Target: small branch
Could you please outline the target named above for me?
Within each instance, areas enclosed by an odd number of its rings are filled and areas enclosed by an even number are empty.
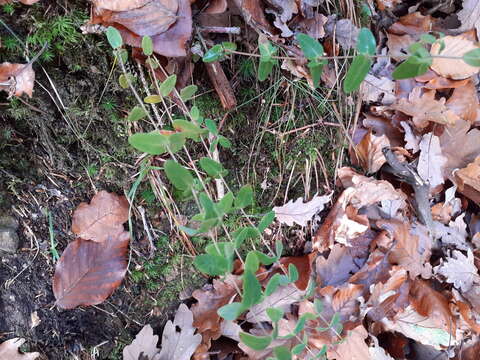
[[[199,31],[203,33],[218,33],[233,34],[237,34],[237,35],[241,33],[241,31],[240,27],[231,27],[211,26],[205,26],[203,27],[199,27]]]

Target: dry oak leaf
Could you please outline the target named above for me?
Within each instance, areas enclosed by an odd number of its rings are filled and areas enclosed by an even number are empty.
[[[446,106],[464,120],[474,123],[478,121],[480,116],[480,105],[476,87],[471,79],[470,79],[462,86],[454,89],[453,93],[446,102]]]
[[[216,279],[213,280],[213,285],[209,285],[206,289],[199,290],[195,290],[192,295],[198,302],[190,307],[194,318],[193,326],[197,328],[200,333],[203,333],[208,330],[215,340],[220,334],[222,320],[217,312],[219,308],[229,303],[232,297],[236,295],[236,291],[234,287],[226,283]]]
[[[455,172],[455,181],[458,186],[458,190],[466,196],[478,204],[480,204],[480,155],[475,160],[475,161],[469,164],[465,167]]]
[[[101,243],[80,239],[76,239],[67,246],[56,266],[53,282],[53,290],[56,300],[56,305],[65,309],[71,309],[81,305],[89,306],[99,304],[109,297],[121,283],[126,273],[128,262],[127,258],[129,239],[129,232],[123,232],[114,237],[112,237]]]
[[[386,135],[377,136],[373,135],[371,129],[363,138],[358,145],[355,146],[354,150],[357,157],[361,166],[369,173],[374,173],[378,171],[383,165],[386,161],[385,157],[382,151],[382,149],[386,147],[390,147],[390,142]]]
[[[180,304],[173,322],[169,320],[165,325],[162,336],[161,352],[155,356],[153,360],[189,360],[202,340],[202,336],[199,334],[194,334],[196,329],[193,326],[193,315],[192,313],[185,304]],[[178,328],[181,331],[177,331]]]
[[[465,79],[475,74],[479,71],[479,68],[470,65],[461,60],[457,59],[441,58],[434,57],[430,68],[442,76],[456,80]],[[466,53],[479,48],[474,42],[461,35],[456,36],[446,36],[442,38],[442,41],[445,46],[441,53],[442,56],[461,57]],[[433,55],[440,55],[441,43],[434,43],[431,48],[430,53]]]
[[[124,231],[123,224],[128,220],[129,210],[129,204],[127,199],[123,196],[119,196],[113,193],[109,193],[105,191],[100,191],[94,196],[89,204],[83,202],[78,206],[73,215],[72,222],[72,231],[79,237],[86,240],[91,240],[97,242],[104,242],[110,237],[115,237]]]
[[[447,226],[437,221],[433,221],[433,236],[438,239],[440,239],[444,245],[451,245],[457,248],[457,249],[466,250],[468,249],[468,245],[466,241],[468,234],[466,230],[466,224],[464,220],[465,213],[464,213],[456,217],[455,221],[450,221]]]
[[[348,331],[346,335],[343,337],[343,341],[338,345],[335,348],[331,347],[328,351],[327,355],[329,359],[334,360],[372,360],[370,353],[369,348],[364,340],[368,338],[368,333],[362,324],[355,328]]]
[[[432,31],[434,27],[434,18],[429,15],[424,16],[419,11],[403,16],[388,29],[388,32],[393,33],[398,35],[402,35],[406,34],[418,36],[423,33]]]
[[[363,101],[368,102],[377,102],[381,97],[381,104],[385,105],[389,105],[395,102],[394,89],[395,88],[394,81],[384,76],[380,77],[375,76],[368,73],[363,83],[362,84],[360,89]]]
[[[444,167],[444,177],[453,180],[454,175],[453,170],[463,168],[474,161],[476,157],[480,155],[480,130],[476,129],[471,129],[470,131],[471,126],[470,122],[462,120],[458,120],[454,126],[446,127],[443,133],[440,137],[440,143],[443,155],[447,158],[447,162]]]
[[[295,201],[291,200],[282,206],[274,207],[273,210],[278,221],[292,227],[296,223],[302,226],[306,226],[309,221],[318,213],[323,210],[325,206],[330,200],[333,193],[332,194],[321,196],[316,195],[308,202],[304,203],[302,198],[299,198]]]
[[[135,360],[142,359],[141,355],[148,360],[153,360],[160,351],[157,347],[159,337],[157,335],[153,335],[153,330],[151,326],[147,323],[136,336],[132,343],[126,346],[123,350],[123,360]]]
[[[426,279],[431,278],[432,269],[429,261],[431,253],[432,243],[430,238],[426,236],[424,237],[412,233],[410,223],[394,219],[388,220],[380,220],[375,223],[378,227],[387,231],[390,239],[384,236],[383,241],[378,240],[378,245],[380,245],[385,249],[390,249],[388,259],[391,264],[398,265],[409,271],[410,278],[414,279],[419,275]]]
[[[5,341],[0,344],[0,359],[11,360],[34,360],[38,358],[40,354],[36,352],[23,354],[19,352],[19,348],[25,341],[25,339],[15,338]]]
[[[412,117],[413,122],[417,128],[422,129],[429,125],[429,122],[433,122],[445,125],[453,125],[460,119],[458,115],[445,106],[446,100],[445,98],[435,99],[435,91],[431,90],[425,91],[422,95],[422,89],[418,87],[413,89],[409,95],[408,99],[401,98],[397,103],[392,105],[391,108],[401,112]]]
[[[480,277],[478,274],[478,270],[474,263],[474,256],[472,251],[468,248],[466,257],[461,251],[454,250],[448,258],[439,265],[434,268],[435,273],[439,274],[445,277],[447,282],[453,284],[455,288],[459,289],[463,292],[466,292],[471,289],[472,285],[480,282]]]
[[[35,78],[35,73],[31,65],[18,64],[14,64],[6,62],[1,64],[0,65],[0,90],[3,90],[9,93],[9,95],[13,94],[16,96],[21,96],[24,92],[31,98],[33,94],[33,89]]]
[[[274,26],[281,30],[281,37],[289,37],[293,35],[293,33],[288,26],[287,22],[292,19],[293,15],[298,13],[298,8],[295,0],[267,0],[272,6],[271,8],[267,8],[265,12],[268,14],[272,14],[275,18],[274,22]]]

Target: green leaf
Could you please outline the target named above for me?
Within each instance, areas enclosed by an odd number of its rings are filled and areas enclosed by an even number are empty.
[[[316,60],[324,55],[324,50],[322,45],[315,39],[306,34],[300,33],[296,36],[297,40],[305,57],[309,60]]]
[[[253,250],[250,252],[254,252],[259,260],[261,264],[265,265],[269,265],[273,264],[277,260],[276,256],[270,257],[267,255],[257,250]]]
[[[174,73],[173,75],[170,75],[165,81],[164,80],[160,86],[160,94],[165,97],[169,95],[173,90],[175,87],[177,79],[177,77]]]
[[[191,189],[193,184],[193,177],[190,172],[174,160],[167,160],[164,165],[164,169],[167,177],[174,187],[182,191],[186,191]]]
[[[316,315],[306,312],[308,313],[305,313],[299,318],[295,327],[293,331],[294,334],[297,334],[304,329],[306,321],[309,320],[314,320],[318,317]]]
[[[249,226],[248,227],[244,227],[239,229],[233,233],[233,237],[236,249],[240,248],[240,247],[246,239],[252,238],[252,239],[257,237],[260,235],[257,229],[253,227]]]
[[[255,336],[244,332],[240,332],[239,335],[242,342],[250,348],[258,351],[263,350],[268,347],[272,341],[272,337],[270,336]]]
[[[222,45],[220,44],[216,44],[206,52],[202,58],[204,62],[208,63],[216,61],[220,59],[224,56],[224,49]]]
[[[287,276],[276,273],[270,279],[265,289],[265,296],[269,296],[275,292],[278,288],[279,286],[283,286],[288,284],[290,282]]]
[[[190,85],[180,90],[180,98],[185,102],[192,98],[193,98],[198,89],[198,86],[194,85]]]
[[[219,242],[215,243],[210,243],[205,249],[206,253],[214,256],[218,256],[226,259],[227,263],[227,271],[230,272],[233,270],[234,248],[232,242]]]
[[[159,95],[150,95],[146,97],[145,96],[144,101],[145,103],[152,104],[160,103],[162,101],[162,97]]]
[[[273,211],[271,211],[262,217],[257,227],[260,233],[263,233],[266,228],[271,225],[275,217],[275,212]]]
[[[131,122],[137,121],[143,118],[147,115],[143,108],[139,106],[135,106],[130,112],[127,118],[128,121],[133,121]]]
[[[206,119],[205,121],[205,125],[211,134],[216,135],[218,135],[218,129],[215,122],[211,119]]]
[[[195,229],[184,226],[179,226],[179,229],[184,232],[189,236],[193,236],[197,234],[199,232]]]
[[[161,134],[157,131],[153,131],[148,133],[137,133],[130,136],[128,140],[129,144],[138,150],[145,152],[152,155],[160,155],[168,151],[169,141],[168,136]]]
[[[360,55],[356,56],[353,60],[351,66],[348,71],[343,84],[343,89],[345,93],[350,93],[358,89],[360,85],[367,75],[372,64],[372,60],[365,55]]]
[[[172,122],[172,124],[173,128],[178,131],[181,131],[183,135],[187,138],[189,138],[195,141],[200,141],[200,137],[201,135],[206,133],[208,131],[205,129],[203,129],[193,122],[182,119],[177,119]]]
[[[107,39],[110,45],[113,49],[117,49],[121,47],[123,43],[121,35],[119,31],[115,28],[111,26],[110,25],[107,29],[106,33]]]
[[[282,256],[283,250],[284,249],[283,244],[281,240],[276,240],[275,244],[276,254],[276,255],[278,259]]]
[[[480,67],[480,49],[476,48],[478,49],[476,49],[469,51],[463,55],[463,61],[469,65],[476,67]]]
[[[244,208],[253,204],[253,191],[251,185],[244,185],[240,190],[235,200],[235,208],[239,209]]]
[[[234,197],[232,192],[230,192],[225,195],[222,198],[218,203],[218,207],[223,213],[228,214],[231,210],[233,205]]]
[[[153,53],[153,42],[151,37],[149,36],[143,36],[142,41],[142,48],[144,55],[149,56],[151,56]]]
[[[204,157],[199,160],[200,167],[211,177],[214,178],[220,178],[220,177],[225,175],[225,171],[226,171],[220,163],[210,158]]]
[[[267,36],[259,36],[259,49],[261,57],[264,61],[270,61],[277,51],[278,50],[276,46],[273,46],[271,42],[265,37]]]
[[[376,49],[376,41],[374,36],[370,29],[366,28],[361,28],[358,36],[357,45],[357,50],[360,54],[369,55],[375,55]]]
[[[297,345],[293,347],[291,352],[293,355],[297,355],[301,353],[306,347],[306,345],[302,343],[301,344],[297,344]]]
[[[288,278],[291,283],[295,282],[299,279],[299,275],[298,271],[296,267],[293,263],[290,263],[288,267]]]
[[[321,314],[323,310],[323,304],[321,300],[316,298],[314,300],[314,307],[317,314]]]
[[[194,261],[194,264],[198,270],[202,272],[211,276],[216,276],[223,275],[229,270],[228,261],[224,257],[216,255],[207,254],[197,255]]]
[[[273,352],[277,359],[278,360],[291,360],[292,358],[290,350],[287,347],[283,346],[279,346],[274,348]]]
[[[229,139],[223,136],[219,136],[218,139],[220,145],[224,148],[230,148],[232,144],[231,143]]]
[[[185,144],[185,135],[182,133],[175,133],[169,135],[170,150],[173,154],[181,150]]]
[[[202,192],[199,196],[199,201],[204,211],[204,218],[205,220],[210,219],[217,219],[219,218],[219,214],[216,207],[214,203],[211,199],[206,193]]]
[[[402,63],[393,71],[392,76],[395,80],[399,80],[403,79],[412,78],[423,74],[428,71],[428,69],[431,63],[431,58],[430,60],[430,64],[424,59],[422,59],[416,56],[410,56],[407,60]]]
[[[119,56],[121,60],[121,61],[125,63],[128,59],[128,51],[125,49],[118,49],[117,52],[117,56]]]
[[[190,115],[191,117],[194,121],[198,121],[200,118],[200,112],[197,106],[192,106],[192,108],[190,110]]]
[[[232,42],[222,42],[222,44],[221,44],[224,49],[234,51],[238,48],[237,47],[236,43]]]
[[[272,322],[277,322],[283,318],[284,312],[282,309],[278,308],[267,308],[266,311],[267,316],[269,317]]]
[[[266,61],[260,60],[258,70],[258,76],[257,76],[259,81],[263,81],[266,80],[272,71],[275,63],[274,61],[268,60]]]
[[[242,304],[248,309],[257,304],[261,301],[262,297],[262,288],[255,274],[251,271],[245,269],[243,276],[243,285]]]
[[[235,320],[246,310],[243,304],[238,302],[235,302],[228,304],[221,307],[217,310],[217,314],[224,319],[228,321],[233,321]]]
[[[314,88],[317,88],[320,84],[321,76],[323,69],[324,65],[327,63],[325,59],[324,61],[318,61],[316,62],[310,61],[307,65],[310,70],[311,77],[313,82]]]
[[[260,263],[258,258],[256,254],[252,251],[250,251],[247,255],[245,262],[244,269],[247,271],[254,273],[258,270]]]
[[[428,34],[421,34],[420,37],[420,41],[425,42],[423,43],[433,44],[437,40],[434,35]]]
[[[132,74],[121,74],[119,77],[119,84],[123,89],[127,89],[129,86],[129,82],[132,83],[134,82],[135,78]]]

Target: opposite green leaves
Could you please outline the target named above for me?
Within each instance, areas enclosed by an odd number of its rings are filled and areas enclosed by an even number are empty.
[[[258,69],[258,80],[263,81],[269,76],[272,71],[273,67],[277,62],[273,57],[277,51],[277,47],[273,46],[270,41],[267,40],[265,36],[259,36],[259,47],[261,58],[260,56],[260,61]]]
[[[302,50],[305,56],[309,61],[307,65],[310,70],[311,77],[315,88],[319,86],[320,82],[321,75],[324,65],[328,62],[324,59],[322,59],[324,52],[323,46],[316,40],[308,35],[301,33],[297,35],[297,39]]]

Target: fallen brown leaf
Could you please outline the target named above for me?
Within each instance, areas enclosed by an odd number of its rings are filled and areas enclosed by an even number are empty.
[[[469,164],[465,167],[455,172],[455,180],[458,186],[458,190],[466,196],[478,204],[480,204],[480,156],[478,156],[475,161]]]
[[[390,143],[386,135],[376,136],[372,134],[372,131],[369,131],[363,138],[358,145],[356,145],[354,150],[359,160],[359,164],[369,173],[374,173],[378,171],[383,165],[386,161],[385,157],[382,151],[382,149],[386,147],[390,147]]]
[[[20,353],[19,350],[20,346],[26,341],[23,339],[18,338],[15,338],[5,341],[0,344],[0,359],[11,360],[34,360],[38,358],[40,354],[36,352],[26,353]]]
[[[459,87],[455,88],[452,94],[446,102],[446,106],[461,118],[470,122],[474,123],[479,120],[480,116],[480,105],[477,93],[477,90],[472,80],[470,78],[464,86]]]
[[[135,337],[131,344],[127,345],[123,350],[123,360],[137,360],[142,358],[141,356],[145,357],[149,360],[153,360],[160,351],[157,347],[158,340],[158,336],[153,334],[153,330],[151,326],[147,323]]]
[[[124,231],[123,224],[128,220],[129,204],[125,197],[103,191],[99,191],[92,199],[90,204],[82,203],[78,206],[73,215],[72,222],[72,231],[79,237],[86,240],[91,240],[97,242],[103,242],[109,238],[114,238]]]
[[[95,305],[103,302],[121,283],[126,273],[128,261],[127,257],[129,240],[129,232],[123,232],[100,243],[81,239],[77,239],[68,245],[56,266],[53,282],[53,290],[56,300],[56,305],[65,309],[71,309],[83,305]]]
[[[0,65],[0,90],[3,90],[9,93],[9,95],[21,96],[24,93],[31,97],[32,97],[35,78],[35,73],[33,70],[31,65],[18,64],[14,64],[6,62]]]
[[[479,68],[470,65],[461,60],[456,59],[440,58],[434,57],[430,68],[440,75],[445,77],[455,79],[453,80],[465,79],[475,74],[479,71]],[[473,41],[469,40],[463,35],[459,35],[457,36],[446,36],[442,38],[442,40],[445,46],[441,53],[442,56],[461,57],[468,52],[479,48]],[[430,53],[433,55],[439,55],[441,47],[440,43],[434,43],[431,48]]]

